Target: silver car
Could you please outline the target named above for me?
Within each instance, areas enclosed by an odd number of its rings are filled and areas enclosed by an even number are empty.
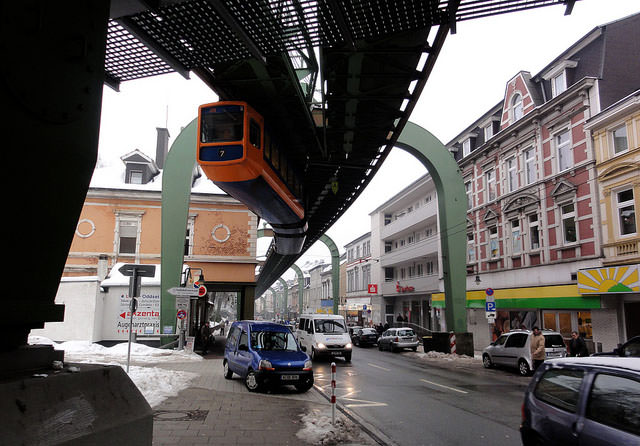
[[[401,327],[399,328],[391,328],[384,332],[378,340],[378,349],[382,350],[386,349],[395,352],[404,349],[410,349],[416,351],[419,344],[417,336],[411,328],[405,328]]]
[[[532,334],[531,330],[513,330],[501,335],[498,339],[484,349],[482,356],[483,364],[485,368],[490,368],[494,366],[503,366],[517,369],[522,376],[526,376],[530,375],[533,368],[533,362],[531,358],[530,346]],[[566,347],[561,334],[555,331],[547,330],[542,330],[541,332],[545,339],[545,350],[547,359],[566,357],[567,353]]]

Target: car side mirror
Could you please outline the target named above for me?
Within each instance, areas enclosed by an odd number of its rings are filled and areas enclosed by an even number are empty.
[[[248,351],[248,346],[243,344],[242,344],[238,346],[238,350],[241,351]]]

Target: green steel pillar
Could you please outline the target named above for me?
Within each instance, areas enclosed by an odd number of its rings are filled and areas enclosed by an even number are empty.
[[[333,309],[333,314],[338,314],[339,296],[340,265],[340,256],[339,251],[336,245],[331,238],[324,234],[318,239],[321,241],[329,248],[331,254],[332,262],[332,287]]]
[[[428,131],[413,123],[408,122],[400,135],[396,146],[412,154],[422,162],[433,179],[438,197],[438,206],[445,300],[445,316],[448,331],[467,332],[466,305],[466,220],[467,206],[463,179],[458,165],[452,155],[442,143]]]
[[[184,246],[192,181],[193,167],[196,161],[196,147],[197,119],[194,119],[177,137],[168,153],[163,170],[162,187],[162,213],[161,222],[162,226],[161,247],[161,333],[167,327],[172,327],[172,332],[175,333],[176,316],[175,299],[167,290],[180,285],[180,278],[182,273]]]
[[[283,314],[287,313],[288,299],[288,286],[286,282],[282,277],[278,279],[281,284],[282,284],[283,288]]]
[[[296,272],[298,279],[298,314],[302,314],[303,299],[304,285],[304,276],[302,270],[296,265],[294,264],[290,267]]]

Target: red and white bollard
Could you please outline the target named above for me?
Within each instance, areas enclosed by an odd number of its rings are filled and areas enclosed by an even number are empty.
[[[450,348],[450,352],[451,354],[455,354],[456,352],[456,338],[454,333],[452,331],[449,336]]]
[[[336,365],[334,361],[332,364],[331,362],[331,396],[332,418],[332,425],[335,425],[335,412],[336,398],[335,394],[336,384]]]

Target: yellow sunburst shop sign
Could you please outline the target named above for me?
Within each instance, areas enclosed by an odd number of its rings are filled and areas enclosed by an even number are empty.
[[[639,265],[623,265],[621,266],[614,266],[579,270],[577,274],[578,289],[581,294],[598,294],[627,293],[640,292],[639,269]]]

